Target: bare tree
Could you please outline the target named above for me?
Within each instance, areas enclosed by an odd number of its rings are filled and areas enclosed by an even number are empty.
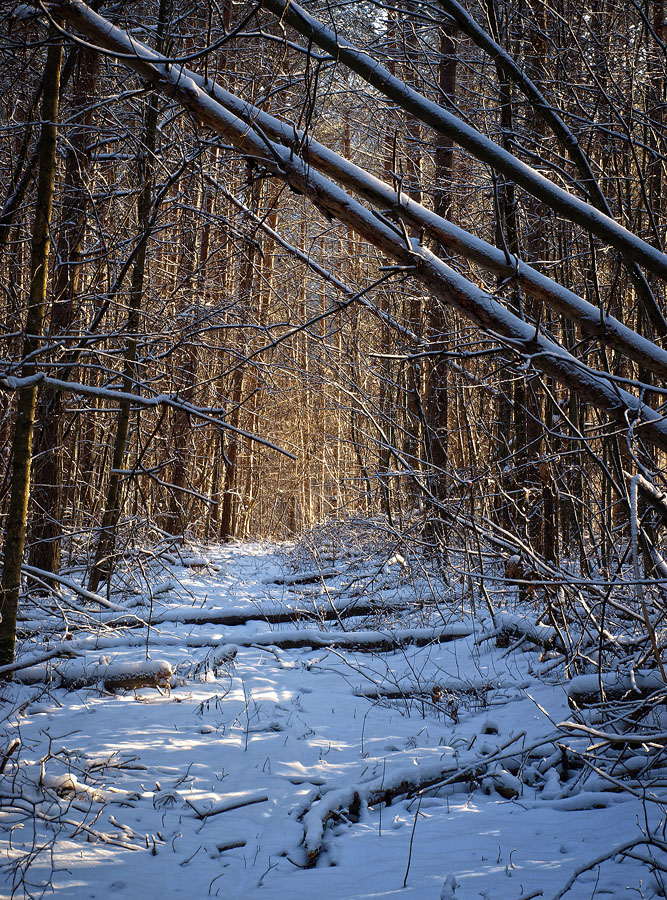
[[[30,490],[33,436],[37,403],[37,358],[42,345],[44,319],[46,314],[50,228],[55,182],[58,108],[62,47],[60,36],[55,26],[51,31],[45,68],[38,156],[38,197],[32,234],[29,300],[25,320],[23,342],[23,358],[20,369],[21,377],[27,382],[18,395],[17,415],[12,451],[11,493],[4,539],[4,561],[1,586],[0,665],[13,662],[18,602]]]

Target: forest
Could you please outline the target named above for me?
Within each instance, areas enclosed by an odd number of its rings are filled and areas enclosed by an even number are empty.
[[[76,689],[156,693],[223,668],[242,672],[244,656],[217,651],[202,670],[151,658],[150,639],[167,640],[158,623],[247,626],[248,611],[202,616],[223,607],[215,571],[238,573],[267,546],[283,560],[276,584],[320,586],[321,607],[280,614],[268,587],[260,618],[269,623],[319,623],[316,636],[283,646],[396,649],[399,638],[432,653],[463,624],[473,649],[494,637],[497,655],[535,653],[528,675],[557,678],[569,727],[549,732],[564,790],[596,777],[666,817],[667,583],[667,4],[664,0],[207,0],[0,0],[0,549],[0,709],[8,731],[0,750],[0,810],[23,821],[16,785],[31,770],[61,756],[34,743],[34,761],[10,730],[22,703]],[[666,896],[667,844],[651,815],[611,858],[639,861],[651,876],[635,896]],[[457,725],[470,690],[419,679],[414,661],[409,692],[383,684],[372,703],[418,702]],[[414,837],[428,781],[400,790],[392,797],[358,790],[323,814],[322,827],[359,818],[357,806],[418,797]],[[507,800],[524,796],[523,770],[538,765],[528,752],[522,761],[498,757],[506,775],[466,762],[475,778]],[[43,856],[8,848],[4,866],[14,897],[54,889],[54,862],[45,881],[30,882]],[[35,845],[40,816],[67,828],[62,791],[48,801],[29,798]],[[144,649],[86,669],[88,647],[132,645],[140,624]],[[325,845],[306,828],[299,869],[320,866]],[[203,603],[200,618],[168,608],[175,565],[178,603]],[[441,898],[467,900],[455,875],[445,871]],[[245,751],[251,742],[250,696],[243,678]],[[211,576],[211,598],[192,573]],[[545,885],[538,881],[521,896],[540,896]],[[191,800],[203,823],[214,813]],[[358,897],[339,886],[329,896]]]

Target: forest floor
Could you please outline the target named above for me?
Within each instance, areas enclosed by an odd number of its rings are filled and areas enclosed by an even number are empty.
[[[56,890],[61,898],[268,898],[470,900],[645,898],[664,896],[660,874],[650,873],[658,848],[640,842],[664,822],[666,795],[658,768],[650,792],[637,776],[656,749],[645,743],[625,750],[610,778],[581,763],[595,737],[560,724],[576,720],[567,700],[562,657],[536,646],[537,632],[497,642],[499,622],[509,631],[518,620],[514,592],[492,597],[498,612],[494,628],[487,603],[471,603],[468,581],[457,577],[449,584],[409,561],[376,553],[328,555],[322,546],[303,554],[293,547],[247,544],[168,553],[141,565],[145,578],[119,583],[102,611],[64,586],[59,610],[36,599],[24,613],[19,659],[36,662],[0,688],[0,817],[0,896],[38,897]],[[169,681],[170,691],[149,685],[112,691],[114,684]],[[630,857],[613,851],[637,842]],[[576,721],[593,726],[596,720],[578,713]]]

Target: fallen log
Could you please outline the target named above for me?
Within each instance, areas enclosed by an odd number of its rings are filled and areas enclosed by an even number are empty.
[[[438,627],[405,629],[382,631],[326,632],[310,630],[283,632],[274,632],[252,636],[244,639],[235,639],[233,643],[240,646],[275,647],[283,649],[305,648],[320,649],[340,649],[364,652],[393,652],[410,645],[419,647],[431,644],[447,642],[472,635],[472,628],[460,623]]]
[[[354,690],[355,696],[376,700],[402,700],[411,699],[424,700],[429,699],[433,704],[437,705],[442,702],[446,703],[450,698],[459,697],[464,695],[485,698],[488,692],[499,687],[498,683],[494,683],[488,680],[481,680],[477,683],[460,679],[421,684],[415,683],[407,683],[403,685],[360,687]]]
[[[495,627],[483,635],[482,640],[496,639],[496,646],[501,647],[508,647],[513,640],[523,638],[545,649],[557,649],[558,637],[557,630],[550,626],[540,625],[523,616],[507,613],[495,613]]]
[[[352,820],[359,817],[363,805],[371,807],[383,804],[388,806],[399,797],[413,797],[431,789],[436,790],[455,784],[466,784],[473,788],[479,785],[485,776],[489,776],[495,789],[503,796],[503,788],[514,793],[518,784],[514,779],[522,765],[521,759],[541,750],[545,744],[539,743],[529,747],[522,747],[517,753],[516,744],[525,738],[525,732],[519,732],[495,752],[487,756],[470,752],[463,757],[451,757],[434,762],[399,767],[367,782],[354,784],[316,795],[306,808],[302,808],[296,816],[304,825],[304,842],[309,867],[314,867],[322,850],[325,831],[328,822],[337,819]],[[502,761],[504,769],[498,768]]]
[[[61,642],[45,654],[34,654],[0,670],[0,674],[13,672],[16,680],[26,684],[46,684],[71,690],[101,682],[106,691],[152,686],[167,688],[174,672],[165,660],[148,660],[138,663],[91,663],[75,657],[88,649],[125,651],[134,646],[145,646],[145,638],[132,634],[119,636],[97,636]],[[239,647],[294,649],[302,648],[347,650],[358,652],[396,652],[407,646],[423,646],[451,641],[472,635],[472,628],[462,622],[438,627],[372,631],[324,632],[312,629],[272,632],[243,636],[234,635],[234,642],[221,639],[219,635],[189,635],[182,639],[160,634],[153,649],[183,644],[193,648],[213,648],[208,662],[213,666],[232,663]]]
[[[570,680],[567,687],[567,699],[571,708],[578,709],[597,705],[606,701],[636,701],[644,699],[657,691],[667,692],[667,686],[660,672],[655,670],[630,674],[608,673],[579,675]]]
[[[173,673],[171,665],[166,660],[149,660],[142,663],[134,663],[116,664],[109,666],[103,676],[102,681],[104,689],[109,692],[117,690],[135,690],[141,687],[154,687],[169,690]]]
[[[121,689],[129,690],[144,687],[169,688],[173,672],[171,665],[166,660],[146,660],[120,663],[116,662],[92,664],[77,660],[49,665],[38,665],[20,670],[15,675],[16,679],[26,684],[46,684],[71,690],[100,684],[109,692]]]
[[[324,580],[338,577],[346,574],[343,570],[332,569],[330,570],[322,570],[283,575],[278,577],[264,579],[263,583],[267,585],[271,584],[291,586],[305,584],[314,584]]]
[[[232,661],[237,647],[271,646],[287,649],[305,647],[316,649],[331,647],[368,651],[389,652],[407,645],[423,646],[429,643],[442,643],[473,635],[472,627],[462,622],[448,625],[406,629],[394,629],[367,631],[327,632],[314,629],[295,629],[247,635],[234,635],[233,641],[227,641],[219,635],[199,634],[190,634],[181,638],[168,634],[153,635],[151,642],[153,653],[157,648],[182,645],[193,648],[214,648],[220,661]],[[137,646],[144,647],[146,642],[145,636],[131,633],[118,635],[95,635],[61,642],[45,654],[32,654],[10,666],[0,668],[0,675],[6,671],[30,668],[56,657],[73,656],[88,651],[124,651]]]
[[[400,796],[412,796],[431,787],[460,782],[475,782],[486,773],[488,764],[484,760],[476,759],[472,765],[462,767],[458,764],[449,768],[441,762],[422,764],[417,767],[402,767],[391,773],[362,784],[351,785],[319,795],[301,817],[304,827],[304,842],[309,868],[314,866],[322,850],[325,829],[329,821],[344,818],[349,821],[358,821],[362,806],[389,805]]]
[[[265,605],[261,607],[249,606],[217,608],[211,607],[172,606],[155,612],[149,617],[144,618],[130,615],[103,618],[102,623],[110,627],[139,627],[148,625],[153,626],[175,622],[186,624],[212,624],[231,627],[243,625],[253,621],[262,621],[268,624],[280,624],[299,621],[303,619],[315,619],[321,621],[336,621],[340,619],[354,617],[364,617],[384,612],[396,612],[406,608],[408,603],[380,603],[364,600],[352,602],[338,603],[333,601],[311,605],[297,605],[290,607],[287,603]]]

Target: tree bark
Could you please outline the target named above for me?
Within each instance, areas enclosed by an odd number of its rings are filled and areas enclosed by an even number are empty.
[[[86,227],[86,212],[88,204],[88,178],[93,156],[89,147],[92,118],[91,106],[99,65],[99,54],[76,47],[73,52],[79,56],[74,84],[75,106],[69,118],[76,130],[67,143],[65,170],[65,184],[68,190],[63,206],[59,232],[49,333],[53,338],[70,331],[76,312],[75,302],[80,282],[82,248]],[[62,513],[64,504],[63,489],[63,457],[62,438],[65,403],[62,391],[46,387],[41,394],[37,417],[33,470],[32,515],[30,530],[30,562],[32,566],[58,574],[63,533]]]
[[[407,245],[400,233],[332,183],[288,149],[273,142],[268,156],[266,139],[215,100],[218,89],[209,85],[206,92],[199,87],[196,78],[177,66],[163,66],[156,55],[143,48],[146,58],[136,58],[136,40],[132,43],[119,31],[75,0],[69,0],[57,6],[69,20],[103,43],[131,57],[126,62],[192,112],[197,118],[231,141],[244,154],[261,160],[266,170],[308,197],[324,213],[345,223],[401,266],[405,266],[427,287],[481,328],[502,336],[519,354],[528,354],[535,366],[610,414],[626,428],[628,421],[641,422],[640,434],[645,443],[667,449],[667,425],[655,410],[596,370],[583,367],[582,363],[532,325],[522,321],[491,296],[435,258],[419,241]],[[545,179],[516,160],[497,155],[501,150],[476,132],[474,138],[462,123],[453,130],[453,138],[478,151],[479,158],[499,159],[505,171],[533,188],[552,210],[564,214],[615,244],[620,244],[658,274],[667,274],[667,256]],[[409,98],[411,107],[422,107],[408,87],[386,79],[389,74],[358,51],[348,51],[348,45],[333,42],[332,49],[342,58],[362,61],[359,67],[371,82],[386,86],[387,97]],[[452,118],[435,105],[428,106],[428,116],[441,130]],[[326,27],[308,27],[317,43],[330,44]],[[295,9],[291,4],[286,17]]]
[[[158,108],[155,96],[149,104],[146,119],[143,144],[138,167],[139,183],[143,185],[139,195],[137,212],[140,247],[133,266],[129,299],[126,331],[128,339],[122,380],[123,392],[127,395],[135,392],[137,349],[146,265],[146,253],[150,230],[150,214],[153,197],[153,158],[155,151]],[[131,400],[126,396],[120,402],[104,512],[101,523],[94,561],[89,580],[89,590],[95,592],[103,579],[108,580],[112,570],[111,558],[115,544],[115,534],[122,508],[122,486],[131,410]]]
[[[31,272],[29,300],[24,331],[22,377],[30,378],[36,371],[35,353],[41,348],[46,305],[50,233],[56,166],[57,125],[60,75],[62,59],[62,42],[56,28],[52,25],[46,63],[39,146],[39,170],[37,200],[31,247]],[[19,391],[13,449],[11,491],[4,542],[4,563],[0,588],[0,666],[11,664],[14,658],[16,623],[29,500],[33,438],[38,385],[34,383]]]
[[[449,465],[450,389],[451,372],[448,360],[436,360],[427,367],[425,407],[426,427],[425,449],[429,468],[429,482],[431,493],[438,503],[433,512],[429,530],[438,547],[443,548],[446,542],[447,522],[442,512],[448,493],[447,469]],[[437,135],[435,166],[436,192],[434,202],[434,212],[443,219],[452,219],[454,196],[454,144],[447,136]],[[439,90],[447,105],[454,105],[456,96],[457,52],[456,42],[458,34],[456,27],[442,25],[440,32]],[[453,317],[442,302],[432,297],[427,307],[429,338],[434,347],[442,343],[453,326]],[[435,250],[439,256],[443,251],[439,245]]]

